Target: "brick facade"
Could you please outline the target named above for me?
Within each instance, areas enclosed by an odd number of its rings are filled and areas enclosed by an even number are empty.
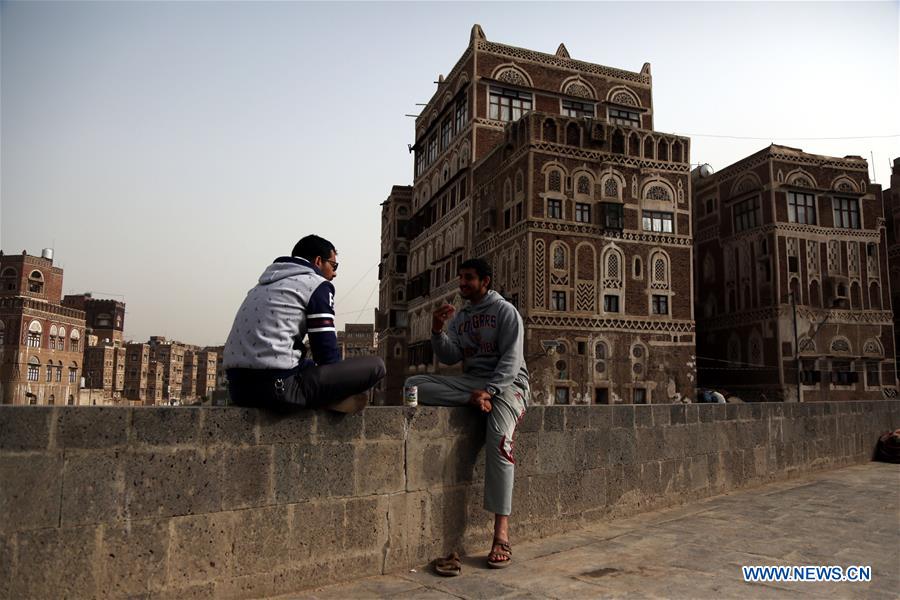
[[[696,223],[696,286],[697,340],[701,385],[725,388],[750,400],[798,400],[806,401],[879,399],[896,395],[895,352],[888,274],[886,232],[880,187],[869,182],[867,161],[853,156],[841,158],[812,155],[793,148],[773,145],[708,177],[695,179],[693,200]]]

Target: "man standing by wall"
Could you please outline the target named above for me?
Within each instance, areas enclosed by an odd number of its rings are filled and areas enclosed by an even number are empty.
[[[508,521],[511,510],[514,475],[513,436],[517,424],[524,414],[530,394],[528,374],[523,355],[524,331],[522,320],[516,309],[499,294],[491,289],[492,269],[484,259],[471,259],[462,263],[458,272],[461,297],[470,302],[452,320],[446,334],[443,328],[456,310],[448,303],[433,312],[432,343],[435,354],[441,362],[450,365],[463,361],[463,376],[418,375],[408,378],[405,384],[418,386],[418,399],[424,404],[444,406],[472,405],[487,414],[484,508],[495,515],[494,538],[488,561],[490,567],[501,568],[509,565],[511,558]]]
[[[367,399],[362,393],[375,385],[385,374],[384,362],[378,357],[362,357],[341,361],[336,339],[333,280],[338,266],[336,251],[332,243],[316,235],[309,235],[297,242],[290,257],[277,258],[264,272],[255,287],[251,289],[238,311],[224,349],[224,362],[231,396],[236,405],[255,406],[287,404],[312,408],[325,408],[346,413],[357,412],[365,407]],[[307,348],[303,339],[308,336],[313,359],[306,358]]]

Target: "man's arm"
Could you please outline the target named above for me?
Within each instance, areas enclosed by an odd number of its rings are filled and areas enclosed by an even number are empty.
[[[454,326],[454,321],[451,321],[449,329],[449,335],[443,331],[445,324],[455,311],[453,305],[445,304],[434,311],[433,316],[431,341],[433,350],[439,361],[444,364],[451,365],[458,363],[463,357],[463,353]]]
[[[512,384],[524,364],[524,327],[518,311],[511,304],[505,304],[498,317],[498,350],[500,354],[500,358],[492,376],[485,388],[492,396],[500,394],[505,388]]]
[[[313,293],[307,306],[307,328],[313,359],[317,365],[322,365],[340,362],[340,354],[338,349],[334,319],[334,287],[329,281],[323,281]]]

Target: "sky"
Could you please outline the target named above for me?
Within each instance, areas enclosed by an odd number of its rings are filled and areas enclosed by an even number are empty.
[[[479,23],[490,41],[553,53],[561,41],[575,59],[633,71],[652,64],[655,129],[692,137],[691,161],[720,169],[774,142],[821,154],[864,156],[877,183],[889,184],[890,161],[900,155],[900,4],[893,2],[770,3],[756,2],[400,3],[216,2],[0,2],[0,247],[4,252],[40,255],[42,247],[54,248],[54,264],[65,269],[64,293],[86,293],[126,301],[126,338],[142,341],[155,334],[199,345],[224,343],[238,305],[268,263],[289,251],[301,236],[316,232],[336,244],[340,267],[335,281],[338,324],[372,322],[378,298],[377,266],[380,252],[380,206],[394,185],[411,185],[414,165],[406,146],[414,141],[414,115],[432,97],[438,75],[448,73],[468,44],[472,24]]]

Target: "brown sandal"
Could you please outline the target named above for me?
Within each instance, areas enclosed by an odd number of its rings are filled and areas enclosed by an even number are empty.
[[[441,576],[450,577],[454,577],[461,574],[461,564],[459,556],[456,552],[452,552],[445,558],[438,558],[433,561],[433,567],[435,572]]]
[[[489,568],[506,568],[511,562],[511,547],[508,541],[504,541],[497,539],[493,539],[492,548],[488,556],[487,564]],[[499,547],[499,550],[495,550],[494,547]]]

